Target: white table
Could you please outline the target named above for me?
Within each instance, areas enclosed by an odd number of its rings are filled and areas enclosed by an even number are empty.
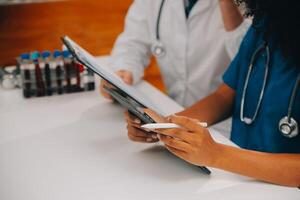
[[[201,173],[198,168],[190,165],[170,154],[160,144],[150,145],[133,143],[128,140],[126,134],[126,125],[123,119],[122,108],[100,97],[97,91],[84,93],[25,100],[23,99],[19,90],[5,91],[0,89],[0,200],[79,200],[120,199],[124,200],[143,199],[147,200],[166,199],[196,199],[211,200],[219,199],[226,200],[254,200],[265,200],[300,199],[300,190],[267,184],[212,168],[212,176],[207,176]],[[172,113],[182,109],[177,104],[145,82],[143,82],[137,86],[139,90],[151,94],[151,98],[160,104],[162,109],[166,112]],[[231,144],[229,140],[212,130],[214,138],[220,142]]]

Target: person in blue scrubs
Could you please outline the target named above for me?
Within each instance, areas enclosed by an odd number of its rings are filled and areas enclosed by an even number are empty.
[[[183,128],[156,131],[150,134],[139,128],[139,124],[127,113],[128,131],[129,138],[136,142],[139,137],[148,142],[156,141],[156,136],[163,142],[168,150],[177,156],[195,165],[213,167],[255,178],[259,180],[276,184],[294,187],[300,187],[300,134],[297,129],[297,125],[300,125],[300,55],[300,25],[299,21],[300,15],[300,5],[299,0],[290,0],[286,1],[276,0],[238,0],[239,3],[244,3],[247,8],[247,14],[254,17],[254,23],[245,37],[239,52],[223,76],[223,83],[217,91],[184,111],[166,119],[158,116],[151,112],[147,112],[159,122],[171,122],[179,125]],[[240,148],[227,146],[214,141],[210,134],[209,130],[198,125],[197,121],[206,121],[210,126],[231,116],[233,117],[231,138]],[[289,114],[290,116],[287,121],[282,120]],[[291,123],[290,127],[286,126],[286,122]]]

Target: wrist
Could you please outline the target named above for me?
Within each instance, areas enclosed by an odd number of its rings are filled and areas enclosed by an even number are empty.
[[[227,146],[220,143],[218,143],[216,142],[214,146],[214,152],[212,156],[211,154],[211,159],[209,164],[207,165],[214,168],[220,168],[222,161],[224,158],[224,153],[226,150],[226,148]]]

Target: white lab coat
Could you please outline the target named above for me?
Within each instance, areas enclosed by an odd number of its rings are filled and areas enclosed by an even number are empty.
[[[222,75],[231,61],[229,53],[234,56],[238,49],[241,41],[249,25],[248,23],[243,23],[237,33],[228,33],[225,31],[219,6],[219,0],[199,0],[192,10],[188,19],[186,19],[184,8],[184,0],[166,0],[161,16],[160,27],[160,34],[161,40],[166,50],[166,56],[156,59],[159,65],[163,80],[167,89],[169,96],[185,107],[193,104],[197,101],[213,92],[222,83]],[[113,49],[112,54],[111,65],[115,71],[122,69],[128,70],[132,72],[134,77],[134,83],[142,78],[144,72],[144,68],[148,66],[152,54],[151,47],[156,42],[156,27],[159,8],[161,4],[161,0],[135,0],[130,8],[126,19],[124,32],[118,38]],[[225,48],[229,48],[228,52]]]

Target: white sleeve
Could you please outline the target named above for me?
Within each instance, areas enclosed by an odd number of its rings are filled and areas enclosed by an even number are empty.
[[[142,78],[144,74],[144,68],[148,66],[150,61],[151,53],[151,45],[149,29],[149,22],[147,17],[148,9],[150,9],[145,0],[135,0],[129,9],[126,18],[125,23],[125,27],[123,33],[119,35],[118,39],[116,41],[113,49],[111,55],[111,61],[110,65],[114,71],[121,70],[127,70],[133,72],[134,83],[138,82]]]
[[[252,23],[252,20],[248,19],[244,19],[243,23],[240,24],[235,30],[226,32],[225,37],[225,45],[228,53],[231,59],[233,60],[237,53],[238,53],[239,49],[244,37]]]

